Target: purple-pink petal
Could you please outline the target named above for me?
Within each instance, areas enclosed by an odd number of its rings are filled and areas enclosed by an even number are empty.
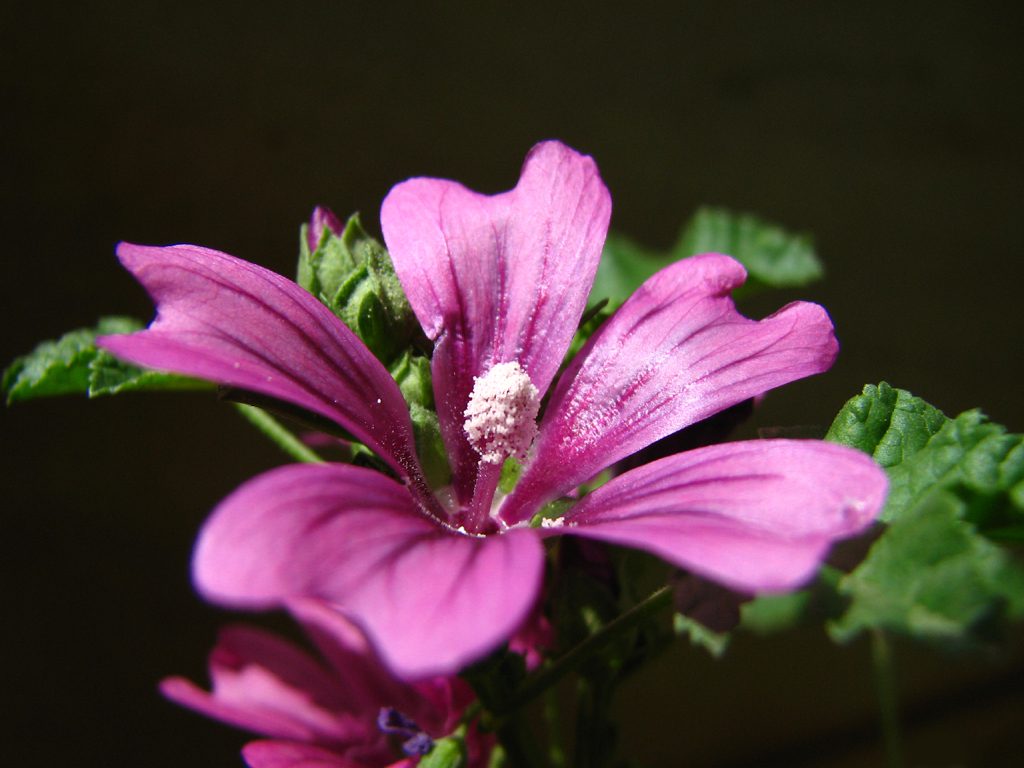
[[[366,765],[346,758],[332,751],[308,744],[287,741],[261,740],[248,743],[242,750],[244,759],[250,768],[367,768]],[[412,766],[406,759],[390,767],[403,766]]]
[[[268,270],[217,251],[189,245],[150,247],[121,243],[118,248],[119,259],[145,287],[157,304],[158,316],[147,330],[127,335],[102,337],[97,343],[119,357],[141,366],[202,378],[267,395],[296,404],[337,422],[383,457],[397,472],[418,482],[421,476],[406,404],[394,380],[361,341],[321,303],[296,284]]]
[[[543,503],[565,493],[613,463],[670,434],[741,401],[791,381],[828,369],[838,351],[830,318],[819,305],[796,302],[757,322],[738,314],[729,293],[746,279],[745,269],[730,257],[709,253],[680,261],[656,273],[599,329],[561,377],[544,414],[534,455],[513,495],[507,500],[503,515],[508,523],[527,518]]]
[[[346,708],[354,712],[370,713],[374,719],[382,706],[393,706],[414,717],[421,715],[422,698],[414,688],[397,680],[380,662],[363,632],[333,606],[321,600],[310,598],[296,598],[287,601],[287,609],[302,626],[305,633],[331,667],[338,688],[345,692]]]
[[[273,607],[296,597],[316,597],[333,603],[364,627],[387,666],[402,678],[415,678],[452,672],[505,641],[525,618],[539,590],[543,558],[542,544],[534,531],[526,530],[486,537],[474,537],[440,527],[419,514],[406,488],[379,473],[347,465],[294,465],[276,469],[246,483],[219,505],[201,531],[192,566],[197,587],[209,600],[238,607]]]
[[[464,413],[475,378],[499,362],[518,361],[542,395],[557,371],[578,324],[597,267],[610,215],[610,197],[592,160],[555,141],[536,145],[526,158],[518,185],[512,191],[488,197],[471,191],[456,182],[421,177],[397,185],[384,200],[381,212],[382,231],[403,287],[426,334],[436,342],[432,367],[439,419],[452,462],[459,496],[466,499],[472,490],[478,458],[463,434]]]
[[[173,677],[162,681],[161,690],[169,699],[208,716],[260,734],[280,738],[325,742],[363,741],[366,736],[366,726],[357,719],[346,717],[343,712],[351,709],[345,692],[335,684],[331,673],[290,643],[259,629],[238,626],[224,629],[210,658],[211,693],[183,678]]]
[[[876,517],[885,499],[887,483],[884,471],[867,455],[846,447],[820,441],[767,440],[721,444],[675,455],[624,473],[586,496],[565,518],[564,532],[647,550],[668,561],[742,592],[788,590],[801,584],[813,574],[833,541],[862,532]]]

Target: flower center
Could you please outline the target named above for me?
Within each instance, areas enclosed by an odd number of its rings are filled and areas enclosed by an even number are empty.
[[[486,462],[500,463],[510,456],[523,459],[537,433],[536,419],[540,405],[539,392],[518,362],[512,361],[496,364],[482,376],[476,377],[466,410],[464,429],[470,443]]]

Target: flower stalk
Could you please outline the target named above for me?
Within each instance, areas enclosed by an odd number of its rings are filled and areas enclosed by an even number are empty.
[[[634,607],[614,619],[597,632],[582,641],[529,679],[509,699],[502,709],[494,714],[503,717],[515,712],[545,692],[582,664],[602,652],[606,647],[650,617],[656,615],[671,605],[671,588],[666,586],[658,589]]]
[[[241,403],[234,403],[235,408],[246,420],[260,431],[279,447],[284,452],[299,462],[310,463],[323,463],[324,459],[314,451],[304,444],[267,412],[257,407]]]
[[[875,628],[870,632],[873,677],[879,706],[879,713],[887,768],[904,768],[902,740],[900,730],[898,696],[896,684],[891,641],[886,632],[880,628]]]

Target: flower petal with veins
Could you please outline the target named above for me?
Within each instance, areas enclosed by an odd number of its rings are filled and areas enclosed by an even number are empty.
[[[595,473],[659,439],[748,398],[785,383],[828,369],[838,349],[829,317],[819,305],[795,302],[759,322],[738,313],[728,292],[745,281],[744,267],[728,256],[707,254],[682,260],[656,273],[597,331],[559,380],[543,419],[533,459],[502,511],[506,523],[527,519],[537,507],[591,478]]]

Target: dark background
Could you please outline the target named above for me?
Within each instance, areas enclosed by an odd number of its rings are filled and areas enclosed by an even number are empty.
[[[976,405],[1018,432],[1024,427],[1020,380],[1023,192],[1022,15],[1015,3],[641,3],[604,10],[593,4],[467,4],[168,2],[132,1],[0,5],[4,272],[2,362],[107,313],[150,317],[151,305],[112,257],[116,241],[207,244],[292,275],[299,224],[319,202],[343,214],[359,209],[375,231],[379,202],[392,184],[411,175],[449,176],[485,192],[509,188],[530,145],[554,136],[596,157],[614,200],[613,227],[651,246],[668,246],[685,217],[702,202],[733,206],[815,234],[829,278],[798,293],[759,299],[746,310],[760,315],[797,296],[825,303],[844,348],[832,372],[772,394],[757,417],[760,426],[822,426],[862,384],[884,379],[920,394],[951,414]],[[212,505],[244,479],[283,460],[225,407],[206,395],[177,395],[32,402],[2,411],[4,618],[5,763],[22,766],[237,766],[241,735],[166,704],[154,690],[168,672],[203,676],[203,657],[225,615],[202,605],[189,589],[187,563],[193,534]],[[622,691],[625,751],[653,765],[877,765],[866,647],[832,648],[818,630],[768,640],[743,639],[717,664],[682,645]],[[1024,720],[1021,676],[1006,659],[948,658],[902,645],[898,649],[914,765],[1010,765]]]

